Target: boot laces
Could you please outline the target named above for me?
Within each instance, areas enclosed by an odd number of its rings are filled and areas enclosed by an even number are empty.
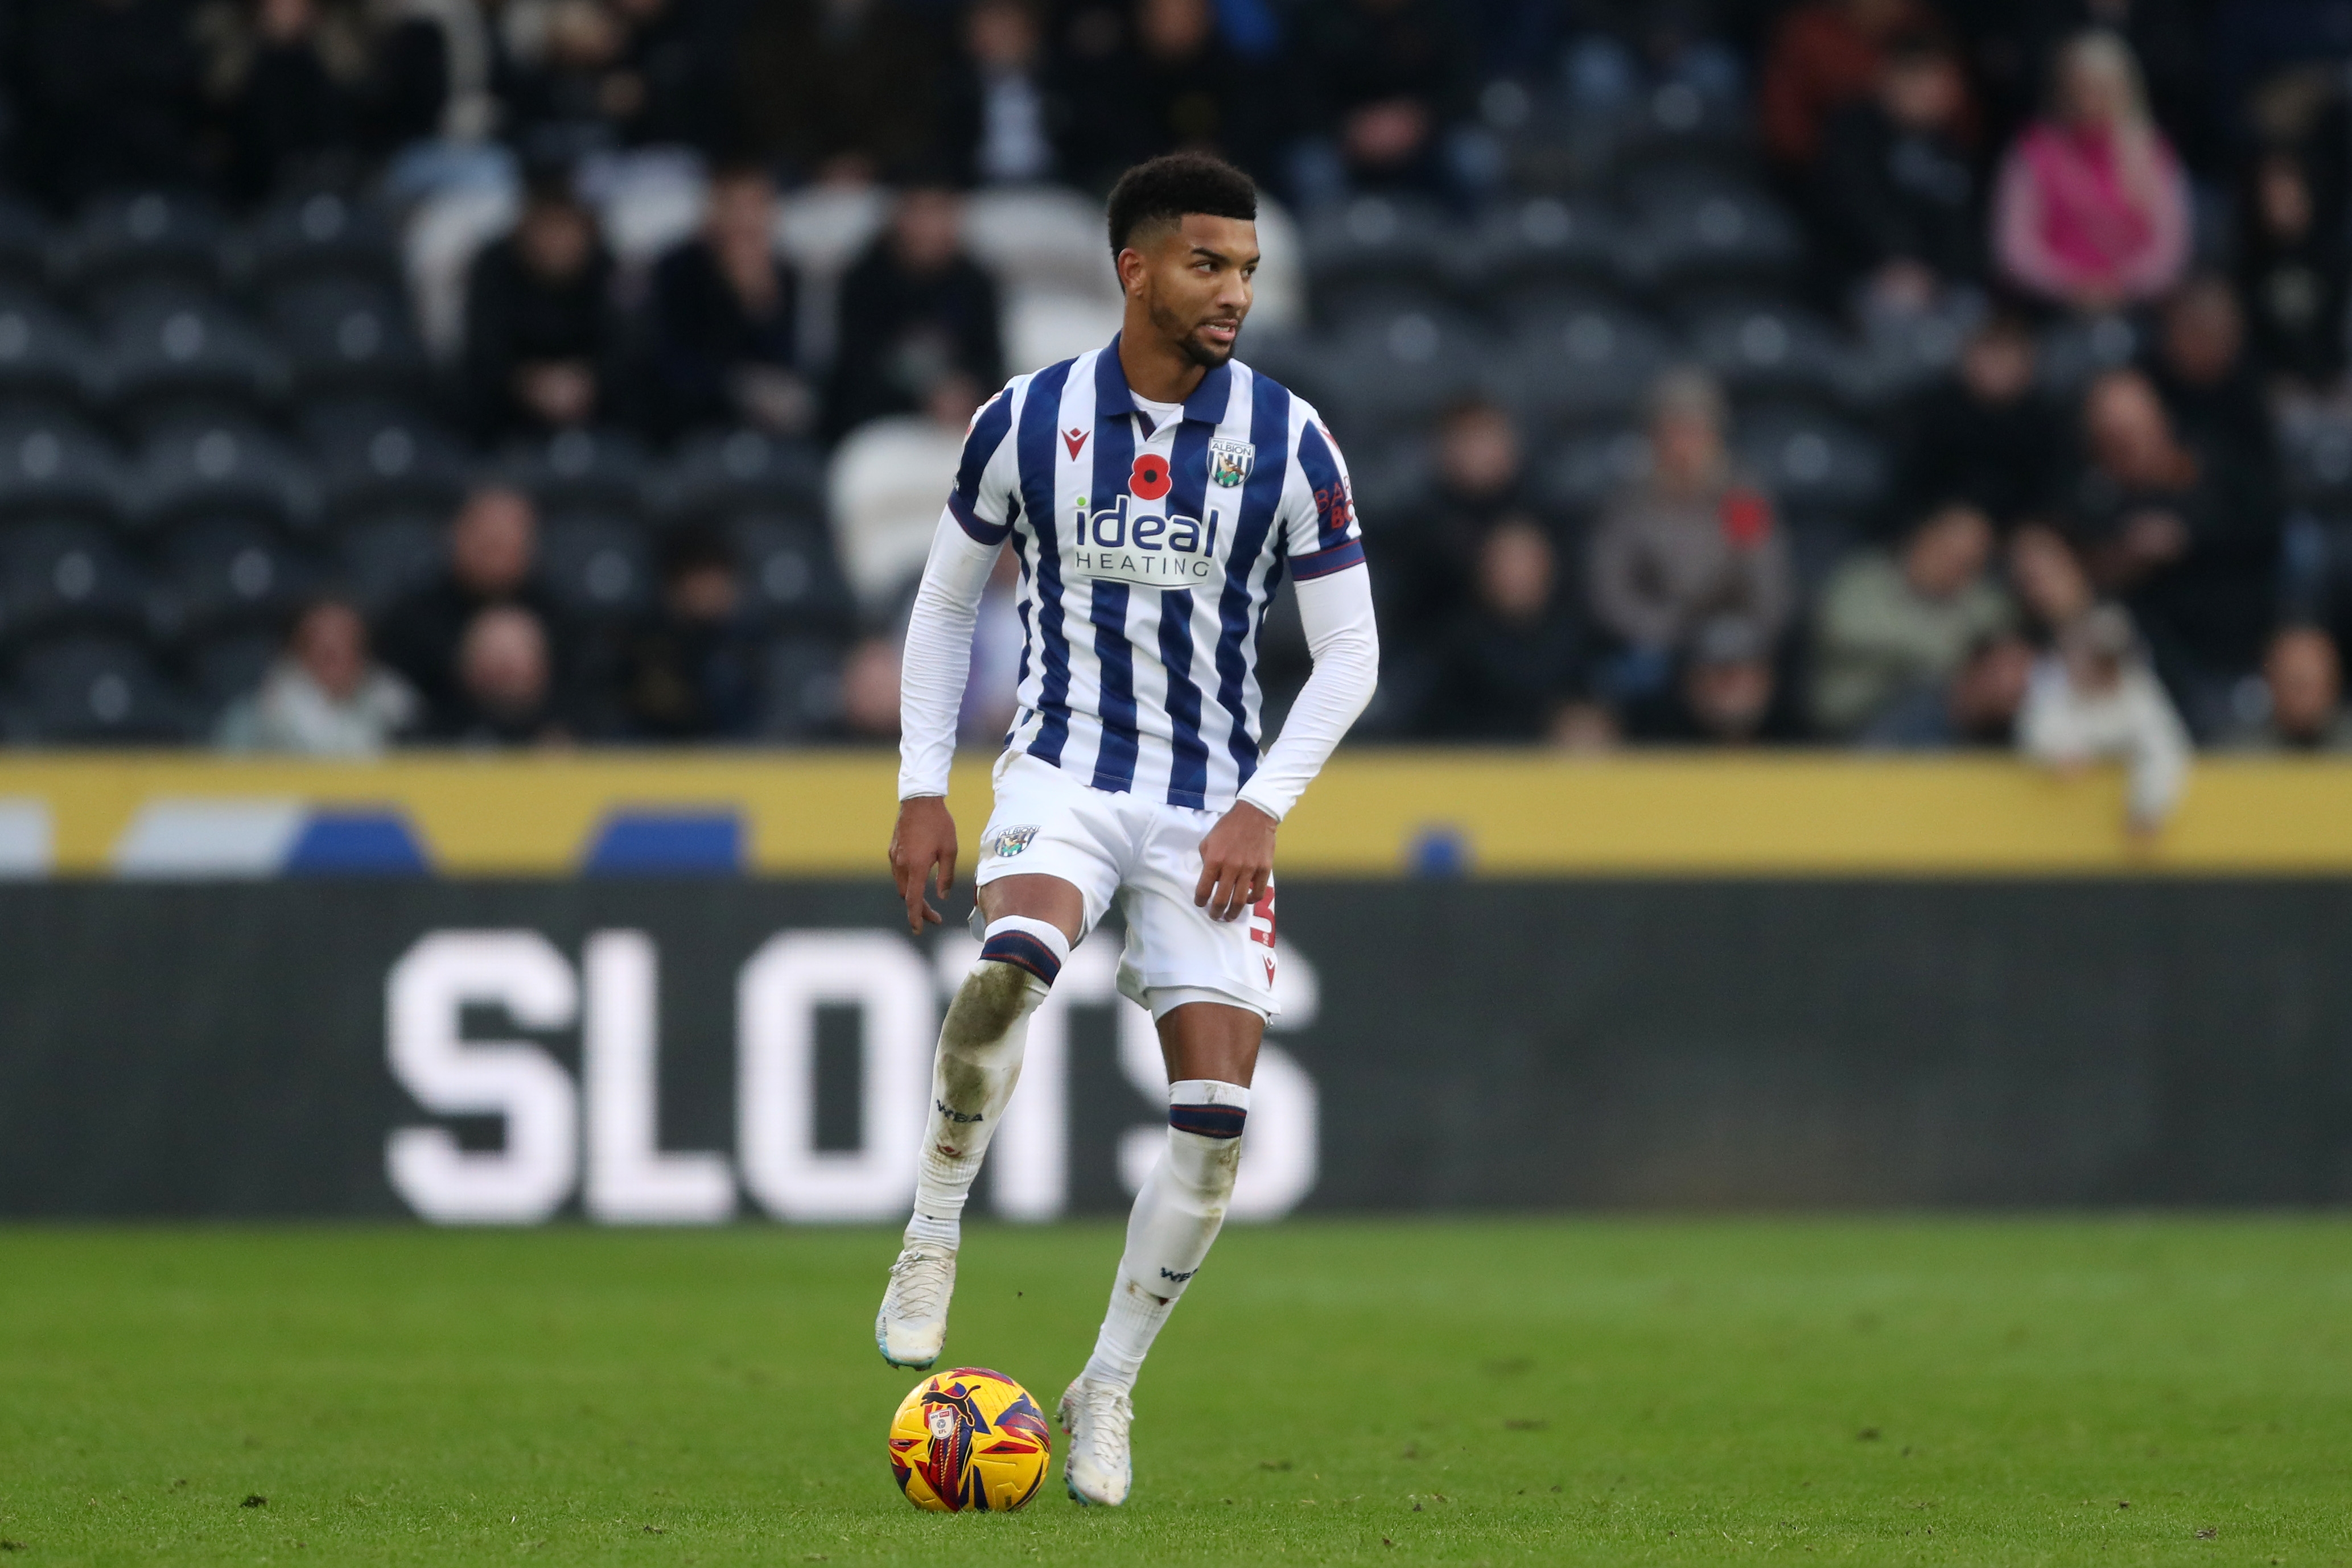
[[[1126,1467],[1129,1444],[1129,1431],[1133,1416],[1131,1396],[1127,1390],[1083,1381],[1072,1392],[1073,1418],[1071,1422],[1074,1437],[1092,1448],[1094,1461],[1107,1471],[1118,1472]]]
[[[888,1295],[892,1317],[921,1321],[939,1316],[944,1311],[954,1255],[951,1250],[927,1243],[908,1243],[890,1266]]]

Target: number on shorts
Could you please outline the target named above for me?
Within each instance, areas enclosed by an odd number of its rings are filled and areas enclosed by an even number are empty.
[[[1272,948],[1276,944],[1275,891],[1270,883],[1255,904],[1252,905],[1249,936],[1253,941]]]

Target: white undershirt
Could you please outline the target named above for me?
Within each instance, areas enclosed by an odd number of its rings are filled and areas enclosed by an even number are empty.
[[[1181,417],[1184,405],[1181,402],[1158,402],[1129,392],[1136,408],[1148,417],[1150,423],[1150,429],[1146,434],[1155,434],[1172,421]]]

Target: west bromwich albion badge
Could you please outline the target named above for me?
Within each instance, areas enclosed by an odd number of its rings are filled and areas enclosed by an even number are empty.
[[[1230,487],[1241,485],[1250,474],[1254,465],[1255,444],[1248,441],[1213,437],[1209,444],[1212,479],[1219,486]]]

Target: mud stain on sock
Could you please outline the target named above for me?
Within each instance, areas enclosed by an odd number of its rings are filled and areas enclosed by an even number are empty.
[[[999,962],[982,961],[966,977],[953,998],[942,1031],[942,1046],[950,1052],[982,1051],[997,1044],[1020,1017],[1033,979],[1026,971]]]
[[[1006,1037],[1026,1010],[1034,980],[1025,972],[1009,965],[983,961],[966,977],[955,995],[943,1025],[937,1061],[936,1152],[952,1161],[984,1143],[990,1131],[983,1120],[1003,1078],[1003,1050]]]

